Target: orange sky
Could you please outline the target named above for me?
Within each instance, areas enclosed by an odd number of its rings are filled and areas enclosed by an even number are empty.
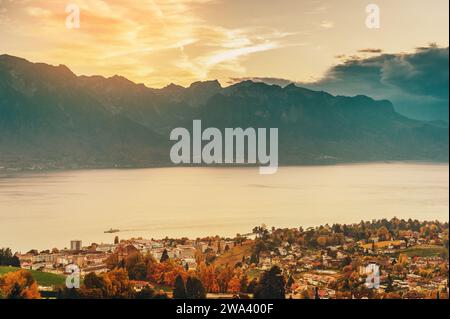
[[[337,63],[346,56],[363,55],[359,50],[367,48],[381,49],[385,52],[412,52],[414,48],[434,42],[441,46],[448,46],[449,0],[375,0],[371,1],[353,0],[128,0],[0,0],[0,52],[20,56],[35,62],[44,62],[52,64],[65,64],[77,74],[122,75],[136,82],[141,82],[152,87],[162,87],[172,82],[185,86],[196,80],[219,79],[224,85],[231,77],[277,77],[306,82],[319,79],[329,67]],[[365,8],[368,3],[376,3],[381,9],[381,29],[368,29],[365,24],[366,15]],[[65,8],[68,3],[77,4],[81,10],[80,29],[67,29]]]

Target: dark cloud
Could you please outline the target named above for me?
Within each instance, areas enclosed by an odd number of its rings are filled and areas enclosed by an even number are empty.
[[[449,86],[449,48],[440,48],[433,44],[429,46],[417,48],[414,53],[394,54],[380,54],[366,59],[358,56],[348,57],[341,63],[329,69],[322,79],[313,83],[295,83],[301,86],[317,90],[322,90],[338,95],[354,95],[363,94],[378,99],[387,99],[392,101],[397,111],[409,117],[427,120],[443,120],[448,121]],[[293,82],[285,79],[269,78],[247,78],[254,80],[284,86]],[[379,49],[370,49],[372,54]],[[363,49],[358,52],[365,52],[369,49]]]
[[[429,120],[448,120],[449,86],[449,48],[438,48],[435,44],[428,47],[418,48],[415,53],[403,54],[383,54],[364,59],[350,59],[330,69],[322,80],[311,84],[301,84],[307,87],[328,91],[335,94],[353,95],[358,94],[364,94],[375,98],[391,100],[398,111],[410,117]]]

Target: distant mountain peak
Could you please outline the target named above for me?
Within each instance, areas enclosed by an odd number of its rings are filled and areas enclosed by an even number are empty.
[[[167,91],[172,91],[170,92],[176,91],[180,91],[185,89],[184,87],[173,83],[168,84],[170,85],[165,86],[162,90]]]
[[[116,85],[118,85],[122,87],[126,87],[138,85],[138,84],[134,82],[123,76],[119,75],[115,75],[106,79],[108,80],[108,81]]]
[[[60,72],[70,76],[76,76],[67,66],[63,64],[60,64],[55,68]]]
[[[19,61],[23,61],[30,62],[26,60],[26,59],[14,56],[7,54],[0,54],[0,60],[6,61],[7,60],[14,61],[14,60]]]

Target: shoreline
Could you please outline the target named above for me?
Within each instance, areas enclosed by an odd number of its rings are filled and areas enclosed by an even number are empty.
[[[2,173],[8,173],[12,174],[19,173],[49,173],[77,171],[104,171],[109,170],[113,171],[115,170],[119,171],[134,170],[159,169],[182,168],[211,168],[215,169],[226,168],[234,168],[238,169],[247,168],[255,168],[264,167],[257,164],[246,165],[244,164],[224,164],[198,165],[192,164],[190,165],[171,165],[139,166],[130,167],[124,166],[90,166],[75,168],[70,167],[64,168],[37,169],[21,168],[8,168],[0,167],[0,178]],[[410,160],[387,160],[385,161],[360,161],[348,162],[316,163],[294,164],[279,164],[278,169],[285,167],[316,167],[339,166],[353,166],[360,165],[383,164],[396,164],[419,165],[429,165],[450,166],[450,161]]]
[[[438,219],[432,220],[408,218],[408,219],[393,216],[389,218],[380,218],[382,219],[375,218],[370,221],[368,220],[361,220],[350,223],[344,223],[336,221],[334,222],[328,222],[324,224],[317,224],[313,226],[305,225],[301,225],[286,227],[271,225],[264,225],[266,224],[252,226],[253,228],[265,226],[265,229],[269,230],[274,229],[297,229],[302,228],[305,230],[312,228],[313,229],[317,229],[322,227],[331,226],[335,224],[343,226],[352,226],[360,224],[362,222],[366,223],[368,222],[385,220],[390,221],[396,218],[399,220],[403,220],[407,221],[410,219],[413,221],[417,221],[421,223],[432,223],[436,222],[443,223],[449,223],[450,219],[444,220]],[[233,238],[237,237],[237,233],[232,236],[228,236],[221,234],[210,234],[202,236],[198,236],[195,238],[187,236],[176,236],[154,237],[135,236],[123,237],[119,234],[128,233],[132,232],[128,230],[124,230],[113,234],[111,242],[96,242],[83,239],[76,239],[88,244],[97,244],[101,245],[106,244],[110,244],[114,242],[114,237],[117,236],[122,240],[130,240],[142,238],[144,240],[163,241],[167,239],[176,241],[186,239],[190,241],[195,241],[196,239],[209,238],[214,238],[218,237],[225,240],[230,240]],[[61,250],[67,249],[67,247],[44,247],[43,249],[39,249],[31,247],[27,251],[35,249],[39,251],[50,250],[54,248]],[[247,233],[239,234],[244,238],[255,236],[255,235],[250,228]],[[16,253],[25,253],[19,250],[18,249]],[[74,240],[68,238],[67,242]],[[0,249],[5,247],[0,244]]]

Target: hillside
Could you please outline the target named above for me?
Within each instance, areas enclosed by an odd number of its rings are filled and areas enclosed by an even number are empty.
[[[28,270],[32,275],[38,284],[38,285],[46,287],[55,286],[61,286],[65,284],[65,276],[61,275],[32,270]],[[0,276],[10,272],[12,272],[20,270],[20,268],[7,266],[0,266]]]
[[[245,81],[223,89],[217,81],[197,82],[186,88],[172,84],[162,89],[152,89],[119,76],[108,78],[97,76],[77,76],[64,66],[53,66],[41,63],[32,63],[20,58],[0,54],[0,167],[37,168],[120,167],[143,167],[169,165],[169,133],[173,128],[181,126],[191,128],[193,119],[201,119],[204,127],[279,127],[280,164],[319,164],[362,161],[388,161],[395,160],[448,162],[448,124],[425,122],[409,119],[395,112],[392,104],[388,101],[377,101],[362,95],[352,97],[334,96],[325,92],[314,91],[292,85],[285,87]]]

